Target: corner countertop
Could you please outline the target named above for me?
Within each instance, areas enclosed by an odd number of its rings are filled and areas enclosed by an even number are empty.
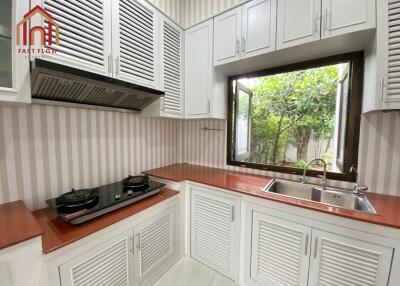
[[[16,201],[14,202],[6,203],[0,205],[0,250],[14,245],[28,240],[39,236],[44,232],[30,211],[22,201]]]
[[[400,197],[384,195],[372,193],[366,193],[367,197],[376,210],[381,214],[379,215],[372,215],[326,205],[310,201],[299,199],[286,197],[274,194],[262,192],[262,190],[271,179],[267,177],[239,172],[188,164],[176,164],[143,172],[150,176],[176,182],[181,182],[186,180],[203,184],[261,198],[288,204],[343,217],[371,223],[390,227],[400,229]]]
[[[168,188],[163,187],[159,193],[155,195],[146,198],[133,204],[106,214],[95,219],[78,225],[73,225],[66,222],[57,216],[56,212],[50,208],[46,208],[34,211],[33,215],[36,219],[44,231],[42,235],[42,243],[43,253],[47,254],[69,244],[85,237],[109,226],[117,222],[129,217],[172,197],[179,193],[178,192]]]

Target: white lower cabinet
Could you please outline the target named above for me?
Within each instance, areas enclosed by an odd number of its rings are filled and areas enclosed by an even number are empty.
[[[309,262],[309,258],[311,235],[311,228],[303,225],[290,222],[256,212],[253,212],[251,252],[251,268],[250,273],[252,279],[258,283],[255,285],[283,285],[288,286],[307,285]]]
[[[215,270],[232,279],[237,279],[240,256],[240,201],[239,197],[230,195],[210,189],[202,188],[195,186],[190,186],[191,196],[191,256]]]
[[[387,285],[390,271],[393,252],[393,248],[380,245],[366,234],[360,232],[348,231],[348,229],[335,227],[334,233],[313,228],[302,224],[289,221],[254,211],[252,212],[251,239],[249,250],[250,260],[250,268],[248,281],[250,285],[281,286],[300,286],[304,285],[313,286],[334,286],[341,285],[380,286]]]
[[[112,285],[119,286],[150,286],[178,260],[177,238],[178,234],[177,218],[177,209],[175,205],[155,211],[141,219],[133,219],[131,226],[121,233],[106,239],[100,237],[94,238],[90,245],[78,246],[58,257],[48,264],[49,286],[108,286]]]
[[[133,285],[133,273],[131,265],[133,264],[133,257],[129,254],[132,249],[132,232],[128,231],[116,236],[116,237],[77,256],[59,267],[61,286],[79,286],[94,285],[98,286],[103,285]]]
[[[390,271],[393,249],[388,247],[381,246],[374,243],[366,242],[361,240],[363,235],[356,237],[348,237],[324,231],[313,229],[313,236],[312,255],[309,282],[308,286],[327,285],[367,285],[376,286],[387,285]]]
[[[162,272],[167,264],[172,262],[176,256],[176,239],[175,222],[176,220],[175,207],[173,207],[134,227],[135,267],[135,285],[149,284],[143,282],[156,276],[157,274]]]

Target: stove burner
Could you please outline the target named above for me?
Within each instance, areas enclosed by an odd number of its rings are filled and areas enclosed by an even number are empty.
[[[123,180],[124,192],[128,190],[139,191],[148,188],[149,184],[149,177],[147,176],[133,176],[129,175],[128,177]]]
[[[90,208],[96,205],[98,201],[98,195],[94,189],[84,189],[78,190],[72,189],[72,191],[60,196],[56,200],[57,205],[57,209],[63,212],[68,213],[74,212],[80,210]]]

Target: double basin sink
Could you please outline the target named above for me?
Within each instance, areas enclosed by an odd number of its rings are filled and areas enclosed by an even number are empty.
[[[264,189],[265,192],[301,199],[315,202],[327,205],[375,215],[379,215],[379,214],[364,195],[355,195],[353,192],[345,190],[331,188],[323,189],[319,186],[308,184],[297,183],[288,181],[278,180],[272,180]]]

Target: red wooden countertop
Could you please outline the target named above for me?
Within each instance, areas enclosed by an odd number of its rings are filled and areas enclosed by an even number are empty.
[[[14,202],[6,203],[0,205],[0,250],[14,245],[41,235],[44,232],[30,211],[22,201],[16,201]]]
[[[149,197],[125,207],[114,211],[87,222],[77,225],[73,225],[66,222],[57,216],[56,212],[50,208],[46,208],[34,211],[33,215],[42,227],[44,231],[42,235],[42,244],[43,252],[46,254],[87,236],[135,214],[176,195],[178,192],[165,187],[157,194]]]
[[[340,208],[334,207],[300,199],[286,197],[274,194],[262,192],[262,188],[271,180],[271,178],[239,172],[187,164],[177,164],[147,171],[143,173],[156,177],[176,182],[187,180],[244,194],[288,204],[343,217],[386,226],[400,229],[400,197],[391,196],[372,193],[366,193],[367,198],[379,213],[379,215],[372,215]]]

